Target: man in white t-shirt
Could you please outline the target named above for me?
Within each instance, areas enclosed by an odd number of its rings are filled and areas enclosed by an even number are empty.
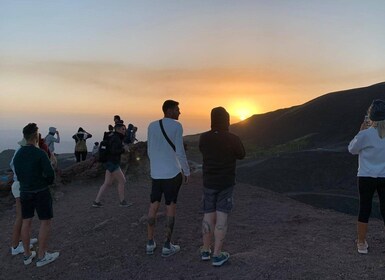
[[[164,114],[164,118],[150,123],[148,130],[148,135],[147,150],[150,161],[150,165],[152,182],[152,188],[150,198],[151,203],[149,207],[147,233],[148,241],[146,247],[146,254],[151,255],[157,247],[154,238],[154,234],[156,219],[156,215],[159,208],[162,197],[164,195],[166,207],[166,239],[162,249],[162,257],[168,257],[180,251],[180,246],[170,243],[175,221],[177,199],[179,190],[183,182],[188,183],[190,171],[185,152],[183,142],[183,129],[181,124],[177,121],[180,114],[179,103],[172,100],[166,100],[163,104],[162,109]]]

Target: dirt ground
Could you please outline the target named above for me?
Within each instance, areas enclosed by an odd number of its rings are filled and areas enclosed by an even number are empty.
[[[55,262],[38,269],[34,263],[24,267],[21,255],[11,257],[9,247],[15,208],[4,211],[0,218],[1,227],[0,238],[0,279],[182,279],[383,279],[385,274],[385,238],[382,221],[376,220],[371,221],[369,239],[370,252],[367,256],[357,255],[355,248],[355,217],[327,210],[316,209],[267,190],[246,184],[237,184],[235,192],[235,206],[229,220],[229,227],[224,249],[232,255],[229,262],[219,268],[212,267],[211,263],[199,261],[199,248],[201,244],[201,223],[202,215],[200,211],[201,189],[201,175],[198,171],[192,176],[189,184],[183,186],[180,193],[173,242],[181,246],[181,252],[168,258],[163,258],[159,249],[163,241],[164,221],[164,207],[158,219],[156,240],[159,246],[152,257],[145,254],[146,234],[146,217],[149,201],[150,185],[148,180],[128,181],[126,192],[129,201],[135,204],[128,208],[119,208],[116,187],[111,188],[103,197],[104,208],[95,208],[90,207],[101,183],[101,179],[90,181],[77,181],[56,190],[55,196],[58,200],[54,204],[54,217],[50,245],[51,251],[60,251],[60,256]],[[39,222],[36,217],[33,222],[33,236],[37,236]]]

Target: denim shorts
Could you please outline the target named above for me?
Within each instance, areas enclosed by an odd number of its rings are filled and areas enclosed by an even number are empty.
[[[202,209],[204,213],[211,213],[217,211],[218,211],[226,213],[230,213],[233,207],[233,191],[234,187],[230,187],[223,190],[219,190],[206,188],[203,188],[203,204]]]
[[[113,172],[118,170],[120,167],[120,165],[118,164],[107,161],[107,162],[103,164],[103,167],[111,173],[113,173]]]
[[[152,179],[152,189],[150,197],[151,203],[157,202],[155,201],[161,202],[162,196],[162,194],[164,194],[165,200],[165,204],[170,206],[171,202],[176,203],[179,191],[182,184],[183,178],[181,173],[178,174],[178,175],[173,178],[167,179]]]
[[[52,198],[49,189],[38,192],[20,192],[20,198],[22,213],[22,219],[28,219],[34,217],[34,213],[36,209],[36,211],[40,220],[48,220],[53,218]]]

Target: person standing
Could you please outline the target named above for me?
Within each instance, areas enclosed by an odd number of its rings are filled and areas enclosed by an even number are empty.
[[[171,243],[171,239],[175,222],[177,198],[182,182],[188,183],[188,179],[190,175],[190,171],[185,152],[183,142],[183,129],[181,124],[177,121],[180,114],[179,103],[172,100],[166,100],[163,104],[162,109],[164,114],[164,118],[160,120],[154,121],[148,126],[148,135],[147,150],[150,161],[150,167],[152,182],[152,188],[150,198],[150,204],[148,216],[146,254],[150,255],[154,253],[156,246],[154,235],[156,220],[156,216],[163,194],[166,206],[166,236],[162,251],[162,257],[168,257],[180,251],[180,246]],[[164,130],[162,133],[162,125]]]
[[[79,127],[78,132],[71,137],[75,140],[75,152],[76,162],[84,161],[86,160],[88,151],[87,150],[86,140],[90,138],[92,138],[92,134],[91,134],[87,132],[81,127]]]
[[[212,109],[211,114],[211,130],[200,135],[199,143],[199,149],[203,157],[203,164],[202,168],[203,176],[203,209],[204,215],[202,225],[203,245],[201,249],[201,260],[211,260],[211,243],[213,235],[214,237],[214,250],[212,258],[212,266],[220,266],[226,262],[229,258],[230,254],[222,251],[223,242],[226,236],[228,223],[228,215],[231,211],[233,206],[233,191],[235,183],[235,176],[236,160],[245,158],[245,149],[239,137],[229,132],[230,118],[228,112],[222,107],[217,107]]]
[[[381,100],[374,100],[368,110],[368,115],[371,123],[364,121],[361,125],[360,130],[349,144],[348,149],[351,154],[358,155],[359,166],[357,175],[358,179],[359,203],[359,211],[357,225],[357,251],[361,254],[368,254],[368,245],[366,238],[369,218],[371,213],[372,203],[374,192],[377,191],[380,203],[380,210],[385,225],[385,101]]]
[[[128,207],[132,205],[132,203],[127,203],[125,199],[124,190],[126,179],[120,167],[121,156],[126,150],[126,149],[122,142],[126,131],[126,126],[121,122],[116,124],[114,128],[114,132],[109,136],[107,136],[108,146],[107,161],[103,165],[106,170],[105,175],[105,180],[102,186],[101,186],[95,199],[93,202],[92,206],[97,208],[102,207],[101,198],[107,188],[116,180],[118,184],[118,193],[121,207]]]
[[[48,147],[51,154],[54,154],[55,148],[54,143],[60,143],[60,135],[58,130],[54,127],[49,127],[49,132],[45,138],[45,142]],[[55,133],[58,136],[56,137],[55,138]]]
[[[24,249],[23,244],[21,240],[22,216],[21,212],[20,193],[20,184],[18,180],[16,175],[13,161],[16,154],[22,146],[24,146],[27,144],[24,138],[18,142],[19,146],[16,150],[12,159],[11,158],[10,166],[14,174],[12,188],[11,186],[12,193],[15,199],[16,212],[16,216],[13,228],[12,236],[12,240],[11,253],[13,255],[24,253]],[[34,244],[38,241],[36,238],[30,238],[30,248],[32,248]]]
[[[49,189],[49,185],[53,183],[54,179],[54,171],[46,153],[37,147],[38,143],[38,126],[34,123],[30,123],[23,128],[23,134],[27,144],[21,148],[16,154],[13,161],[15,172],[20,183],[20,197],[22,216],[23,219],[21,233],[24,250],[24,264],[29,265],[36,256],[36,252],[30,250],[30,236],[32,220],[36,209],[40,222],[40,227],[38,241],[39,245],[38,258],[35,266],[40,267],[52,262],[59,257],[59,252],[47,253],[47,247],[49,235],[51,228],[51,220],[53,217],[52,198]]]

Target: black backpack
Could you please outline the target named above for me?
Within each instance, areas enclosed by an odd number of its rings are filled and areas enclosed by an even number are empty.
[[[113,133],[106,132],[104,135],[103,139],[100,143],[98,153],[99,151],[99,159],[98,157],[99,162],[103,163],[107,162],[108,157],[109,153],[109,148],[112,136],[113,136]]]

